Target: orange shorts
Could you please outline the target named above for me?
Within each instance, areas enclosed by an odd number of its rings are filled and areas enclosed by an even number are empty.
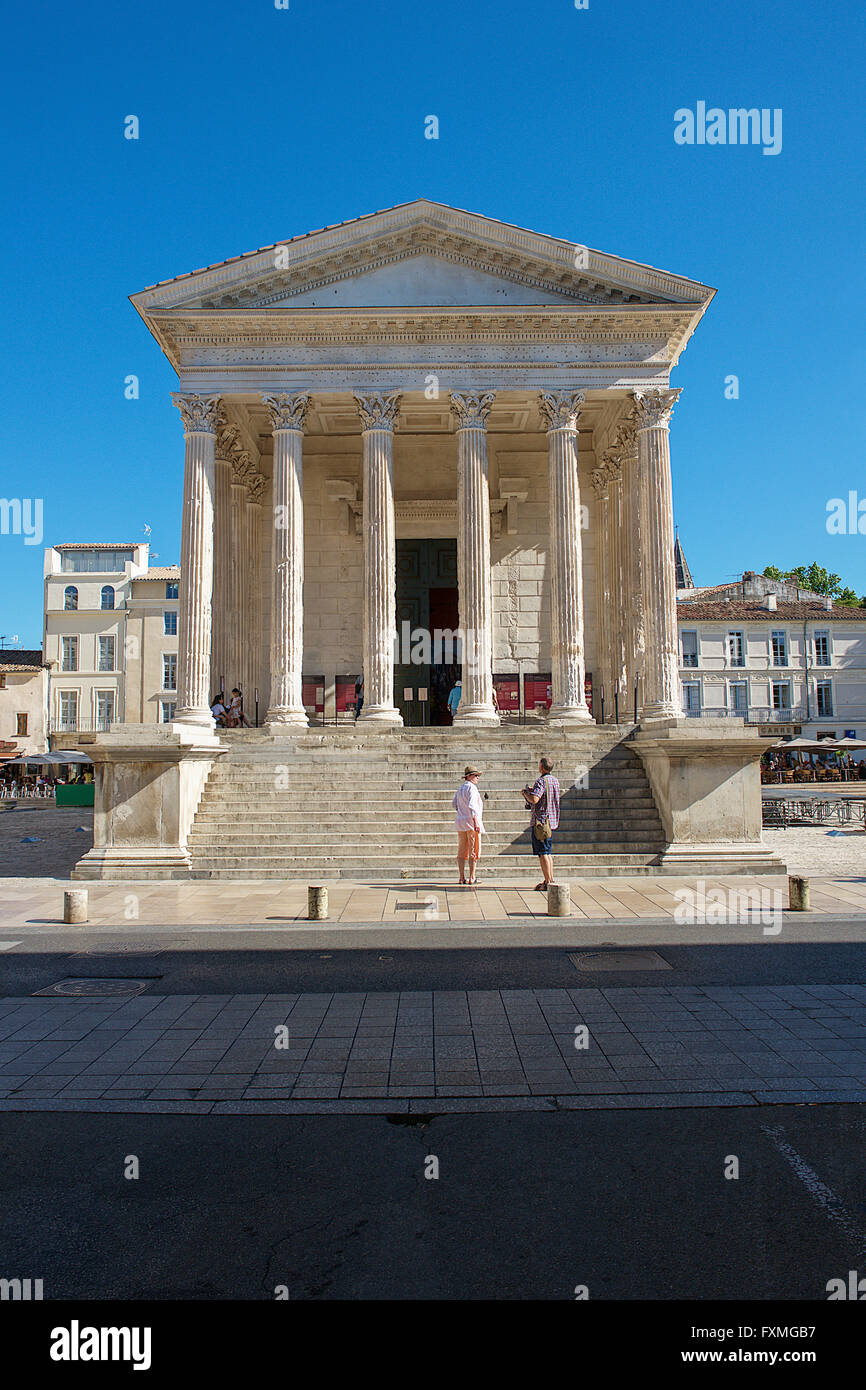
[[[458,856],[462,859],[476,860],[480,858],[480,836],[475,830],[458,830]]]

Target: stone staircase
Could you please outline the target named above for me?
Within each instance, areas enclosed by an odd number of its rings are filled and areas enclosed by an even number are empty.
[[[451,801],[468,761],[480,766],[485,826],[479,880],[523,880],[536,874],[521,787],[534,780],[540,755],[552,756],[562,789],[561,822],[554,844],[557,877],[657,873],[665,836],[642,765],[629,746],[627,726],[591,726],[578,732],[510,726],[492,730],[410,729],[394,733],[358,733],[351,729],[312,729],[291,739],[275,740],[263,731],[231,731],[222,738],[229,749],[216,763],[202,797],[189,838],[192,878],[271,879],[452,879],[455,874],[456,839]]]

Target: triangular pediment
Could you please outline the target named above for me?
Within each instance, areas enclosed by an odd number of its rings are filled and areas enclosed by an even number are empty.
[[[418,201],[292,239],[150,288],[132,299],[146,318],[151,311],[312,309],[541,306],[586,307],[706,305],[713,292],[702,284],[572,243],[425,200]]]

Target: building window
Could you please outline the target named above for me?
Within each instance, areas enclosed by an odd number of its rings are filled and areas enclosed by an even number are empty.
[[[789,711],[791,708],[791,691],[789,682],[774,681],[772,684],[772,695],[773,709]]]
[[[170,581],[166,583],[165,596],[167,600],[176,599],[179,597],[178,587],[178,581]]]
[[[176,702],[163,701],[161,704],[161,723],[170,723],[174,720],[176,709]]]
[[[177,611],[164,611],[164,635],[171,635],[173,636],[177,634]]]
[[[829,667],[831,663],[830,654],[830,635],[828,631],[815,631],[814,636],[815,660],[815,666]]]
[[[28,733],[28,717],[27,713],[16,713],[16,737],[26,737]]]
[[[78,607],[78,590],[76,586],[70,585],[65,588],[64,595],[64,611],[77,611]]]
[[[61,672],[76,672],[78,668],[78,636],[63,636],[61,640]]]
[[[6,689],[6,674],[0,671],[0,689]]]
[[[75,731],[77,727],[78,705],[78,691],[61,691],[59,696],[60,710],[60,728],[64,731]]]
[[[788,652],[787,635],[785,631],[781,630],[773,630],[771,636],[772,658],[772,663],[773,667],[786,667],[788,664]]]
[[[681,635],[682,653],[682,665],[686,668],[697,668],[699,663],[698,654],[698,631],[683,631]]]
[[[115,607],[115,590],[113,586],[109,585],[104,585],[101,590],[101,610],[113,610]]]
[[[729,707],[732,712],[745,715],[748,709],[747,686],[745,682],[731,682],[729,686]]]
[[[745,667],[745,652],[744,635],[741,629],[728,632],[727,640],[729,665],[733,667]]]
[[[683,683],[683,706],[687,714],[699,714],[701,707],[701,687],[699,683],[693,682]]]
[[[833,697],[832,682],[828,680],[826,681],[818,681],[816,686],[817,700],[817,711],[818,717],[833,717],[834,713],[833,706]]]
[[[163,653],[163,690],[176,690],[177,686],[177,653]]]
[[[97,730],[106,732],[115,717],[115,691],[96,691],[96,708]]]
[[[110,672],[115,670],[115,636],[98,636],[98,672]]]
[[[115,573],[123,571],[126,563],[134,561],[134,553],[132,549],[96,548],[62,552],[61,568],[63,572],[92,573]]]

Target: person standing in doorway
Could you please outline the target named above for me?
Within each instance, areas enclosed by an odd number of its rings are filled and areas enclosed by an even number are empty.
[[[452,799],[452,806],[456,813],[455,826],[458,836],[458,846],[457,857],[460,885],[475,886],[477,862],[480,856],[480,836],[485,833],[483,825],[483,803],[478,787],[479,770],[472,764],[465,766],[464,780]],[[465,873],[467,861],[469,866],[469,878]]]
[[[522,789],[525,802],[532,812],[530,824],[532,847],[532,853],[538,857],[543,880],[535,885],[535,891],[546,892],[553,878],[552,837],[559,824],[560,798],[560,787],[558,781],[553,775],[553,762],[547,757],[541,757],[539,764],[539,776],[535,783]]]
[[[364,682],[363,673],[356,678],[355,687],[355,714],[356,722],[359,717],[363,706],[364,696]]]
[[[462,697],[462,682],[460,677],[458,676],[449,694],[447,703],[452,719],[455,717]]]

